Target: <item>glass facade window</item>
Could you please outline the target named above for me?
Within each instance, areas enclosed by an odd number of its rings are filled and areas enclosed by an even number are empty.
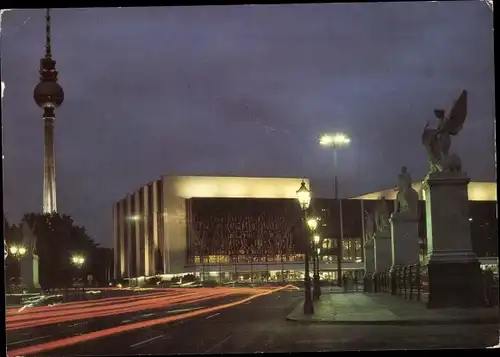
[[[323,263],[328,264],[337,264],[337,256],[335,255],[327,255],[322,257]]]
[[[361,238],[348,238],[343,240],[342,244],[343,246],[342,253],[342,257],[344,261],[351,262],[362,262],[362,242]]]
[[[292,261],[290,262],[297,261],[303,261],[305,258],[303,254],[294,254],[287,257],[288,258],[287,261]]]
[[[324,249],[329,249],[336,248],[337,246],[337,240],[329,238],[325,238],[324,240],[323,238],[322,247]]]

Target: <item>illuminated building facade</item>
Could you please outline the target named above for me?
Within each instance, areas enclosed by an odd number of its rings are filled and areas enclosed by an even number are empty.
[[[114,263],[114,278],[149,276],[159,273],[169,275],[191,272],[203,275],[212,273],[216,264],[218,271],[236,274],[249,272],[255,268],[262,268],[250,259],[241,257],[255,251],[254,257],[263,253],[265,249],[282,252],[284,262],[279,266],[291,270],[300,264],[291,252],[301,245],[296,220],[300,218],[300,210],[296,201],[296,191],[300,186],[302,179],[296,178],[257,178],[182,176],[163,176],[160,180],[156,180],[138,189],[113,205]],[[271,247],[264,247],[263,234],[281,241]],[[283,226],[275,226],[275,220],[282,222],[283,218],[289,226],[285,228],[294,232],[283,233]],[[227,240],[232,241],[221,248],[214,246],[223,240],[222,234],[227,234]],[[257,228],[245,229],[248,224],[258,225],[261,232],[250,237],[249,231],[256,232]],[[291,210],[287,216],[282,216],[279,206]],[[267,268],[276,263],[275,259],[268,258]],[[253,201],[252,205],[242,204],[249,199]],[[289,225],[289,218],[293,216],[293,222]],[[234,232],[226,232],[230,227]],[[285,264],[287,258],[290,264]],[[260,217],[261,212],[265,218]]]
[[[296,191],[300,186],[301,178],[260,178],[238,177],[165,176],[140,188],[113,205],[114,257],[114,279],[130,277],[145,277],[160,274],[167,277],[191,272],[203,279],[233,281],[238,279],[263,280],[294,280],[303,278],[304,264],[304,252],[307,245],[308,235],[302,223],[302,213],[296,198]],[[366,212],[373,212],[378,199],[382,194],[386,197],[389,212],[393,211],[395,191],[390,189],[342,201],[342,216],[338,199],[314,198],[311,203],[312,210],[320,219],[318,231],[323,240],[322,245],[320,270],[323,279],[336,279],[338,272],[338,258],[340,255],[341,269],[359,277],[363,275],[363,249],[365,237],[364,225]],[[474,251],[482,258],[496,257],[498,252],[496,236],[495,200],[491,200],[494,191],[496,200],[496,185],[488,183],[470,183],[469,194],[471,201],[471,220]],[[425,203],[420,201],[420,236],[425,246]]]

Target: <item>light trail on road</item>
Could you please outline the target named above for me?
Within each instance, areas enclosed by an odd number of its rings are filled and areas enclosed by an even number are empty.
[[[271,288],[265,291],[254,289],[254,295],[241,299],[235,302],[227,303],[212,307],[197,310],[177,315],[143,321],[87,333],[82,335],[65,338],[37,345],[17,349],[9,352],[9,356],[20,356],[31,355],[43,352],[51,351],[60,348],[65,347],[79,343],[86,342],[96,339],[136,330],[162,324],[167,324],[176,321],[198,316],[243,304],[256,298],[276,292],[291,289],[297,289],[293,284],[278,288]],[[233,294],[237,293],[233,288]]]
[[[198,292],[190,294],[186,294],[179,297],[167,297],[150,299],[145,302],[125,304],[117,307],[113,305],[97,309],[94,308],[84,309],[68,312],[53,316],[48,316],[45,314],[41,314],[35,318],[24,315],[18,317],[23,317],[26,321],[7,321],[6,331],[16,330],[65,322],[82,320],[115,315],[159,308],[164,308],[174,304],[198,302],[219,297],[228,296],[227,292],[214,292],[210,294]]]
[[[7,310],[7,317],[12,316],[16,316],[22,314],[44,312],[65,309],[73,309],[93,306],[108,305],[111,303],[120,303],[130,301],[137,301],[154,298],[154,297],[169,296],[178,296],[187,293],[186,291],[182,292],[174,291],[167,294],[165,292],[161,293],[141,294],[143,295],[120,297],[113,297],[94,300],[62,303],[52,306],[45,306],[25,308],[11,308]]]
[[[130,299],[123,301],[110,301],[100,302],[96,301],[86,304],[78,304],[69,306],[65,304],[56,305],[51,307],[43,307],[43,309],[31,311],[33,309],[25,309],[22,313],[7,316],[7,322],[12,322],[52,317],[72,314],[84,311],[89,312],[109,310],[110,305],[115,308],[138,306],[143,304],[147,304],[153,301],[176,298],[184,296],[189,296],[198,295],[199,293],[192,292],[185,294],[161,294],[145,297],[137,297],[134,299]]]

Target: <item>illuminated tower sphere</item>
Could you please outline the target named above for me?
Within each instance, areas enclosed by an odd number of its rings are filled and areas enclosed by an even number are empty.
[[[55,81],[48,81],[43,79],[35,86],[34,93],[34,99],[37,105],[42,108],[57,108],[63,103],[64,99],[64,92],[61,86]],[[53,61],[55,67],[55,61]],[[45,59],[41,60],[44,61]]]

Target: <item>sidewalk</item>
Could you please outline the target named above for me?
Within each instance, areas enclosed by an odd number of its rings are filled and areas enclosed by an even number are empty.
[[[499,323],[499,307],[487,308],[463,309],[458,308],[438,309],[428,309],[423,303],[407,300],[384,293],[371,294],[359,293],[337,293],[335,294],[322,294],[320,301],[315,302],[315,313],[311,315],[303,315],[303,301],[295,307],[293,311],[286,317],[287,320],[300,322],[313,323],[350,324],[361,324],[414,325],[445,324]]]

